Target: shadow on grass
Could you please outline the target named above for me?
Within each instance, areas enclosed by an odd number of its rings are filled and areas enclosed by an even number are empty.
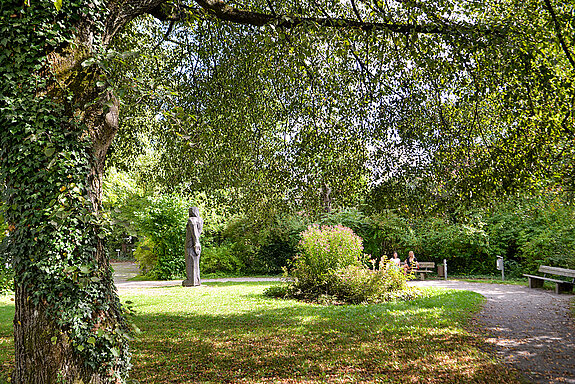
[[[219,288],[233,288],[239,284],[231,282],[210,285],[206,290],[187,291],[198,295],[191,299],[192,310],[183,310],[172,303],[181,302],[183,289],[177,288],[148,290],[136,297],[136,309],[149,312],[137,314],[134,320],[143,331],[138,340],[132,343],[134,353],[131,380],[135,383],[373,383],[517,383],[514,374],[495,362],[482,351],[479,339],[461,330],[460,320],[466,317],[470,306],[476,309],[477,296],[469,292],[448,292],[417,301],[359,306],[322,306],[269,299],[246,289],[243,282],[238,296],[214,303],[222,307],[241,305],[224,313],[209,305]],[[0,304],[0,336],[2,363],[0,367],[0,384],[13,365],[12,318],[14,306]],[[168,309],[153,309],[154,303],[168,303]],[[256,302],[258,306],[243,305],[250,301]],[[266,283],[249,283],[258,287]]]
[[[413,303],[393,303],[382,305],[350,306],[320,306],[297,303],[283,308],[263,309],[224,315],[214,315],[207,313],[173,314],[159,313],[136,316],[136,323],[144,332],[140,340],[134,343],[134,367],[131,377],[141,383],[156,383],[307,382],[324,382],[463,383],[517,383],[514,374],[496,363],[481,350],[478,339],[461,330],[460,326],[451,321],[462,316],[454,302],[462,302],[469,293],[460,292],[442,294]]]

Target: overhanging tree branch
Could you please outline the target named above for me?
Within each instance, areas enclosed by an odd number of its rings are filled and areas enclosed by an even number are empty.
[[[298,16],[270,14],[240,9],[231,6],[221,0],[194,0],[201,8],[181,7],[179,11],[172,3],[164,3],[149,13],[160,20],[184,20],[193,16],[208,15],[224,21],[240,24],[256,26],[273,25],[285,28],[292,28],[299,25],[312,24],[324,27],[361,30],[366,31],[387,31],[397,33],[451,34],[457,34],[475,32],[480,32],[484,34],[498,34],[499,30],[483,26],[471,25],[452,25],[429,23],[422,24],[395,22],[373,22],[333,17],[302,17]]]
[[[545,0],[545,5],[547,9],[551,16],[556,34],[556,36],[565,54],[573,69],[575,69],[575,62],[562,34],[555,12],[549,0]]]

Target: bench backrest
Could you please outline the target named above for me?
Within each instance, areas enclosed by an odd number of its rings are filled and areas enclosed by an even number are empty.
[[[575,270],[567,269],[563,268],[553,267],[541,265],[539,268],[539,273],[551,274],[568,277],[575,278]]]
[[[435,268],[435,262],[418,262],[420,270],[421,269],[431,269]],[[405,264],[405,262],[401,262],[401,266],[404,266]]]

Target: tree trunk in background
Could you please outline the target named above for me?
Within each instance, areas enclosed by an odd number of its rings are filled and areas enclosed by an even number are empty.
[[[324,182],[321,187],[321,202],[324,212],[329,213],[331,213],[332,209],[332,199],[330,195],[331,193],[331,188]]]

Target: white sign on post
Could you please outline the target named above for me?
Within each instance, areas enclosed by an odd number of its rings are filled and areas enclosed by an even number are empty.
[[[497,270],[501,270],[502,280],[504,280],[504,261],[502,256],[497,256]]]

